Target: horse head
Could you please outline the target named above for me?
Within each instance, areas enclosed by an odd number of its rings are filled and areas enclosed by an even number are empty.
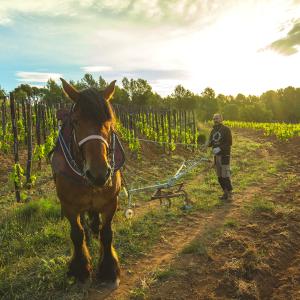
[[[109,148],[111,136],[115,121],[115,117],[112,108],[110,104],[110,100],[114,93],[116,81],[112,81],[102,92],[94,88],[90,88],[80,91],[61,78],[64,91],[74,103],[70,116],[70,120],[73,131],[74,152],[76,152],[76,156],[81,162],[84,174],[90,183],[95,186],[102,187],[106,185],[110,181],[112,173],[111,167],[108,160]]]

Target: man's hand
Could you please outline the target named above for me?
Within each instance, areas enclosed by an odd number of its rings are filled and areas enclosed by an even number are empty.
[[[221,148],[219,147],[215,147],[217,148],[213,148],[212,151],[214,155],[219,154],[217,153],[221,152]]]

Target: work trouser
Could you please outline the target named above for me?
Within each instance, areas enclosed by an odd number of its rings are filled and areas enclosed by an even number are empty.
[[[215,155],[214,158],[216,174],[218,178],[218,181],[223,190],[232,191],[233,188],[232,187],[230,175],[230,155]]]

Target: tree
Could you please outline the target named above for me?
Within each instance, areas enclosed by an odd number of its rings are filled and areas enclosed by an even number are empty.
[[[98,88],[99,90],[99,86],[97,81],[93,78],[92,74],[88,73],[86,73],[83,77],[80,82],[83,88]]]
[[[299,95],[299,90],[298,88],[298,92],[296,88],[290,86],[286,88],[282,91],[281,99],[282,109],[283,113],[284,111],[285,120],[288,121],[295,122],[299,121],[300,117],[300,103],[299,99],[300,93]]]
[[[190,90],[186,89],[181,85],[177,85],[174,90],[174,91],[171,95],[171,97],[176,108],[183,110],[190,110],[195,108],[195,102],[193,96],[194,96],[192,92]]]
[[[25,99],[33,96],[33,89],[30,85],[26,84],[22,84],[20,85],[14,89],[14,96],[16,101],[19,102],[20,102]]]
[[[223,112],[223,115],[224,119],[231,120],[239,120],[239,114],[240,116],[239,107],[238,105],[233,103],[228,103],[230,104],[225,105]]]
[[[209,120],[212,118],[213,114],[219,111],[218,101],[217,100],[215,96],[215,93],[213,89],[208,87],[202,92],[198,102],[198,117],[202,120]]]
[[[201,96],[202,94],[202,97],[204,97],[211,100],[215,100],[216,97],[215,92],[212,88],[208,87],[202,92]]]
[[[47,104],[47,105],[51,106],[64,103],[65,102],[67,98],[64,93],[62,89],[54,80],[50,79],[49,79],[46,85],[46,89],[44,90],[44,94],[43,99]]]
[[[248,101],[247,100],[246,96],[240,93],[235,97],[235,102],[240,104],[244,104]]]
[[[104,80],[102,76],[99,76],[98,86],[100,90],[104,90],[108,85],[108,83]]]
[[[277,120],[282,120],[282,113],[281,109],[280,100],[279,96],[277,92],[272,90],[269,90],[261,95],[260,97],[260,101],[264,104],[267,110],[271,111],[274,119]]]
[[[139,106],[145,106],[147,105],[152,106],[156,104],[157,102],[157,96],[153,93],[151,85],[145,80],[140,78],[136,80],[132,79],[129,80],[128,78],[124,77],[122,80],[123,88],[125,92],[128,96],[128,98],[131,104]]]
[[[131,101],[130,100],[127,92],[123,89],[118,86],[115,86],[115,90],[113,98],[112,103],[115,103],[123,105],[129,105]]]
[[[1,85],[0,87],[0,98],[4,98],[6,95],[6,94],[5,90],[1,88]]]

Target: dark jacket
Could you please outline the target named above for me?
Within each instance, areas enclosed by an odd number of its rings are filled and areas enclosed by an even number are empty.
[[[232,142],[232,136],[230,128],[222,124],[217,124],[219,125],[214,125],[212,130],[210,134],[208,146],[213,148],[220,147],[221,151],[217,154],[220,155],[230,155]]]

